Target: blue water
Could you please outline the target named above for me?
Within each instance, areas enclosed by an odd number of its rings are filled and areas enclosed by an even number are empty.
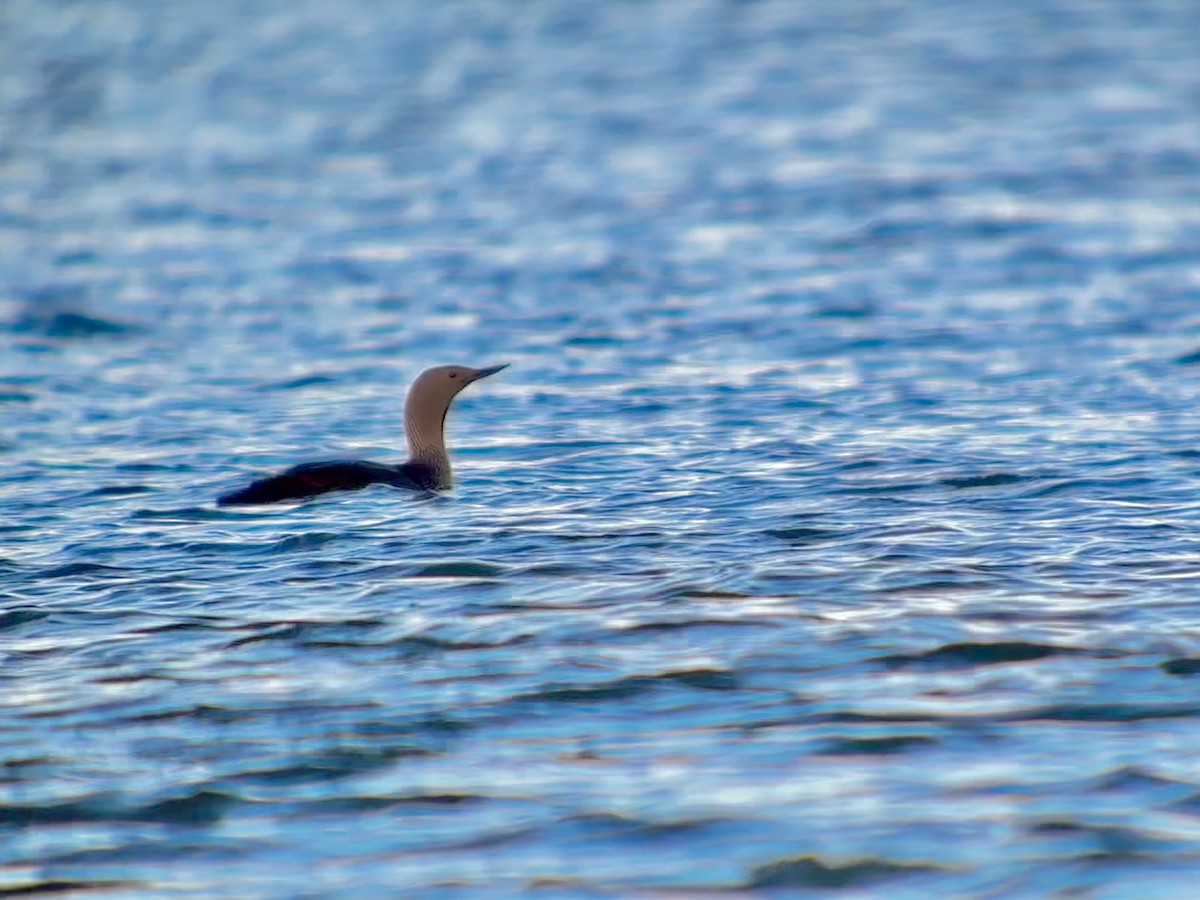
[[[859,897],[998,896],[1181,897],[1200,867],[1200,17],[1191,1],[1009,0],[1005,4],[676,0],[508,2],[7,0],[0,20],[0,892],[249,898],[789,896],[828,889]],[[280,508],[218,510],[212,499],[262,473],[325,456],[400,460],[403,390],[426,365],[514,365],[461,395],[449,421],[458,486],[433,500],[381,488]]]

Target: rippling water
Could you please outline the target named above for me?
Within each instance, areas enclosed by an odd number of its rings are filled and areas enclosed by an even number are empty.
[[[1200,866],[1200,460],[1196,407],[1200,376],[1200,21],[1191,2],[817,3],[661,0],[633,3],[216,2],[168,4],[12,0],[0,7],[0,497],[0,891],[251,897],[732,896],[842,889],[873,897],[1053,895],[1176,897]],[[218,510],[212,498],[264,472],[328,456],[399,460],[404,386],[427,364],[514,364],[461,396],[450,422],[458,487],[432,500],[380,488],[284,508]]]

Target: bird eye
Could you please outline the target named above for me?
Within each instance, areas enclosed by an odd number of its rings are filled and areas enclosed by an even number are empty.
[[[450,372],[449,375],[450,378],[453,379],[458,377],[458,373],[456,372]]]

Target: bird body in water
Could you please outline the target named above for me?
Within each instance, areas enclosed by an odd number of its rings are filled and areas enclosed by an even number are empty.
[[[341,460],[300,464],[277,475],[259,480],[245,488],[220,496],[218,505],[262,504],[298,500],[333,491],[357,490],[372,484],[384,484],[411,490],[442,490],[452,486],[452,474],[444,436],[444,422],[453,398],[464,388],[473,382],[496,373],[509,364],[476,369],[463,366],[440,366],[422,371],[409,390],[404,409],[404,423],[410,457],[404,464],[392,465],[365,461]]]

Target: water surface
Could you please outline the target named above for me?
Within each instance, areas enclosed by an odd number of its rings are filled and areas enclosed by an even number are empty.
[[[1200,376],[1200,21],[1192,4],[1021,0],[982,10],[955,3],[615,2],[141,4],[14,0],[0,9],[0,498],[0,889],[121,897],[781,896],[836,888],[864,897],[1052,895],[1175,897],[1200,864],[1200,517],[1196,409]],[[399,460],[404,386],[427,364],[514,364],[460,396],[450,424],[458,487],[431,500],[382,488],[273,509],[216,509],[212,498],[262,473],[327,455]]]

